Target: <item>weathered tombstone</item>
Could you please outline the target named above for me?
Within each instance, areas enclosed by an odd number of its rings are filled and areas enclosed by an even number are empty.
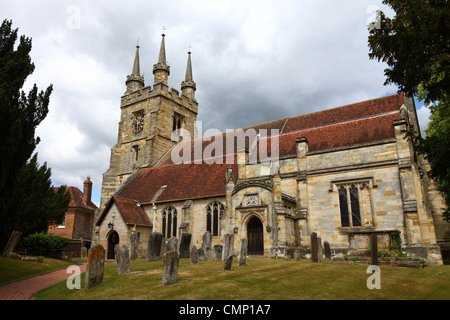
[[[179,252],[179,257],[182,258],[189,258],[190,256],[189,251],[192,235],[193,234],[187,233],[183,233],[181,238]]]
[[[124,246],[121,249],[119,244],[116,244],[114,251],[116,263],[116,268],[118,275],[130,273],[131,271],[129,253],[128,247]]]
[[[222,252],[223,246],[221,245],[215,245],[214,248],[214,260],[221,260],[222,258]]]
[[[198,251],[196,245],[193,245],[190,254],[190,261],[191,265],[195,265],[199,264],[199,258]]]
[[[226,270],[231,270],[232,263],[233,257],[231,254],[226,260],[225,258],[224,265],[223,269]]]
[[[206,260],[211,261],[215,260],[215,252],[214,250],[210,248],[206,248],[205,252],[204,250]]]
[[[133,233],[130,237],[130,259],[132,260],[136,260],[138,255],[137,253],[138,247],[138,237],[137,233]]]
[[[161,244],[163,240],[163,237],[162,233],[155,232],[151,232],[153,233],[150,233],[150,238],[148,243],[147,258],[147,262],[152,261],[159,260],[161,257],[160,252],[161,254]]]
[[[105,250],[102,245],[98,244],[91,248],[88,253],[88,257],[86,269],[85,284],[85,288],[88,289],[98,285],[103,282],[104,267],[105,255]]]
[[[241,238],[240,241],[239,245],[238,260],[238,264],[239,266],[243,266],[246,265],[246,259],[248,247],[248,240],[245,238]]]
[[[378,265],[378,258],[377,239],[377,235],[376,233],[372,233],[370,236],[371,254],[371,265]]]
[[[286,252],[285,255],[285,259],[286,261],[290,261],[292,258],[292,250],[290,249],[286,249],[285,252]]]
[[[324,261],[323,260],[323,249],[321,239],[319,236],[317,239],[317,256],[318,262]]]
[[[81,258],[87,258],[88,254],[88,248],[84,246],[81,248]]]
[[[197,251],[199,261],[201,261],[206,260],[205,253],[203,249],[204,248],[199,248]]]
[[[301,258],[301,254],[300,250],[296,249],[294,251],[294,260],[299,261]]]
[[[179,261],[179,257],[177,252],[175,251],[169,251],[164,255],[163,262],[163,268],[162,283],[165,285],[169,285],[175,283],[176,283],[178,275]]]
[[[17,231],[13,231],[3,251],[2,255],[6,256],[7,255],[11,252],[13,252],[16,246],[19,241],[22,234],[22,233]]]
[[[167,242],[167,249],[166,253],[169,252],[173,251],[178,252],[178,238],[174,237],[171,237]]]
[[[311,241],[311,258],[312,262],[318,262],[318,247],[317,234],[314,232],[312,232],[310,237]]]
[[[208,230],[202,237],[202,241],[201,248],[204,250],[202,251],[206,251],[206,248],[211,248],[212,237],[210,232]]]
[[[224,236],[223,243],[222,260],[229,259],[227,258],[231,255],[233,255],[234,239],[234,234],[225,234]]]
[[[325,259],[331,260],[331,250],[330,245],[328,241],[324,241],[324,247],[325,255]]]

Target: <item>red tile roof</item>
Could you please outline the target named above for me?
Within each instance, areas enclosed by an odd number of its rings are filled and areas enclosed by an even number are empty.
[[[140,205],[139,201],[134,200],[115,195],[110,199],[101,215],[95,225],[100,225],[113,203],[116,204],[126,224],[133,225],[147,226],[151,227],[152,225],[144,211]]]
[[[96,210],[98,207],[91,201],[90,200],[87,204],[83,199],[83,193],[76,187],[70,186],[66,186],[66,190],[71,193],[71,200],[69,203],[69,208],[82,208],[90,210]],[[59,187],[55,187],[53,188],[55,192],[59,189]]]

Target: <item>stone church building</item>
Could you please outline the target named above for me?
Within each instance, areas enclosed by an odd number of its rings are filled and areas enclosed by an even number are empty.
[[[425,258],[429,264],[443,264],[442,253],[450,241],[449,224],[442,219],[441,210],[446,204],[435,183],[425,174],[430,167],[404,137],[404,130],[411,128],[418,133],[419,127],[413,99],[397,94],[309,114],[275,120],[240,130],[245,136],[240,142],[235,131],[205,138],[197,138],[196,126],[198,103],[195,98],[196,84],[193,80],[190,51],[187,57],[186,78],[181,84],[181,92],[168,86],[170,68],[166,61],[165,38],[163,33],[158,61],[153,67],[154,84],[146,86],[140,71],[138,46],[131,75],[126,78],[126,91],[121,100],[121,113],[117,144],[111,148],[110,168],[104,173],[100,208],[96,213],[94,238],[107,249],[111,259],[115,243],[129,246],[132,233],[139,235],[139,256],[144,257],[151,232],[161,232],[165,238],[180,237],[184,233],[192,233],[192,243],[199,247],[206,231],[211,232],[213,245],[222,243],[224,234],[232,233],[236,239],[248,238],[250,255],[284,256],[287,249],[298,248],[307,256],[312,231],[323,241],[328,241],[334,255],[368,250],[370,234],[377,232],[380,246],[388,245],[390,233],[400,231],[403,250]]]

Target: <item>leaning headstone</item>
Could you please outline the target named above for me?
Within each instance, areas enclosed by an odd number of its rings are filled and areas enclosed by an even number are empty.
[[[224,236],[223,243],[222,260],[229,259],[227,258],[231,255],[233,255],[234,239],[234,234],[225,234]]]
[[[328,241],[324,241],[324,245],[325,259],[331,260],[331,250],[330,245]]]
[[[231,254],[226,260],[225,258],[224,265],[223,269],[226,270],[231,270],[232,263],[233,257]]]
[[[169,285],[175,283],[176,283],[178,275],[179,261],[179,257],[177,252],[175,251],[169,251],[164,255],[163,262],[163,268],[162,283],[165,285]]]
[[[155,232],[151,232],[153,233],[150,233],[150,238],[148,243],[147,258],[147,262],[152,261],[159,260],[161,257],[160,252],[161,254],[161,245],[163,238],[163,237],[162,233]]]
[[[311,258],[312,262],[318,262],[318,247],[317,234],[314,232],[312,232],[310,237],[311,241]]]
[[[223,246],[221,245],[215,245],[214,248],[214,260],[221,260],[222,258],[222,254]]]
[[[323,260],[323,249],[321,239],[319,236],[317,239],[317,254],[318,262],[324,261]]]
[[[136,260],[138,256],[137,252],[138,248],[138,235],[137,233],[133,233],[130,237],[130,259],[132,260]]]
[[[300,250],[296,249],[294,251],[294,260],[299,261],[301,258],[301,254]]]
[[[91,248],[88,253],[88,257],[86,269],[85,284],[85,288],[88,289],[98,285],[103,282],[104,267],[105,255],[105,250],[102,246],[98,244]]]
[[[121,249],[119,244],[117,244],[114,249],[115,258],[116,262],[116,266],[117,274],[121,275],[122,274],[126,274],[131,272],[129,253],[128,247],[124,246]]]
[[[193,234],[187,233],[183,233],[181,238],[179,250],[179,254],[180,258],[189,258],[190,256],[189,251],[192,235]]]
[[[239,266],[243,266],[246,265],[246,259],[248,247],[248,240],[245,238],[241,238],[240,241],[239,245],[238,260],[238,264]]]
[[[376,233],[372,233],[370,236],[371,254],[371,265],[378,265],[378,258],[377,239],[377,235]]]
[[[199,263],[199,257],[197,247],[194,245],[193,244],[190,254],[190,261],[191,265],[198,265]]]
[[[208,230],[203,236],[202,239],[202,241],[201,248],[204,250],[202,251],[206,251],[206,248],[211,248],[212,238],[211,234]]]
[[[12,231],[12,233],[3,251],[2,255],[6,256],[7,255],[11,252],[13,252],[16,246],[19,241],[22,234],[21,232],[16,231]]]
[[[178,238],[174,237],[171,237],[167,242],[167,249],[166,253],[169,252],[173,251],[178,252]]]

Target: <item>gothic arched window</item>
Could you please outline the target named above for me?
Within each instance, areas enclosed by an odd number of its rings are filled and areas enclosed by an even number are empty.
[[[207,206],[206,211],[206,217],[207,231],[209,231],[210,232],[212,236],[219,236],[220,217],[222,216],[225,210],[225,209],[224,205],[217,201],[214,201]]]
[[[169,238],[178,236],[177,235],[177,211],[174,207],[170,206],[163,210],[162,215],[162,233],[164,238]]]
[[[339,186],[339,198],[341,221],[341,227],[357,226],[361,226],[360,200],[359,197],[359,189],[364,186],[360,184],[352,184],[350,185],[343,185]]]

